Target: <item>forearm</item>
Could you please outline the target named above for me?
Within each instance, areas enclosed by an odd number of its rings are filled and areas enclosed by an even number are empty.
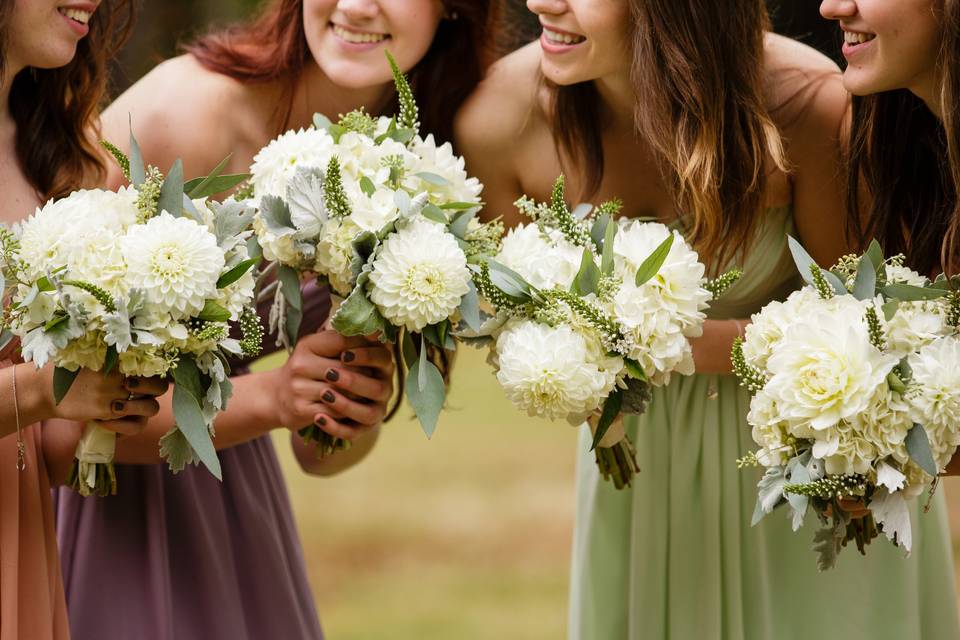
[[[31,364],[19,364],[0,369],[0,438],[15,432],[18,419],[21,426],[26,426],[55,416],[52,394],[52,379],[45,369],[38,370]],[[14,376],[16,376],[16,400],[14,396]]]
[[[280,426],[275,408],[275,400],[271,391],[274,387],[271,383],[274,372],[260,372],[230,378],[233,385],[233,394],[228,402],[226,410],[219,413],[214,422],[215,435],[213,442],[217,450],[225,449],[253,440]],[[172,391],[160,399],[160,413],[148,422],[147,427],[138,435],[117,441],[117,462],[131,464],[155,464],[161,462],[159,454],[159,440],[175,426],[172,407]]]
[[[362,437],[355,440],[350,448],[322,458],[317,457],[317,445],[304,443],[303,439],[296,433],[291,434],[291,444],[296,458],[302,469],[308,474],[322,476],[331,476],[339,473],[355,465],[365,458],[372,450],[379,436],[380,427],[378,426]]]
[[[710,374],[732,374],[731,353],[734,340],[738,337],[742,337],[745,328],[750,320],[738,319],[726,319],[722,320],[706,320],[702,336],[691,340],[695,364],[697,373]]]

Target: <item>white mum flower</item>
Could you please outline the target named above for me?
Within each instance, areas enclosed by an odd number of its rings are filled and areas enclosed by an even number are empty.
[[[879,387],[886,384],[886,377],[898,362],[897,358],[881,352],[871,344],[860,306],[860,313],[835,312],[815,306],[787,329],[775,352],[768,360],[768,370],[772,375],[765,389],[774,397],[786,420],[808,422],[814,430],[826,429],[865,410]]]
[[[502,332],[497,339],[496,346],[499,367],[497,377],[511,402],[529,415],[553,419],[565,419],[577,425],[600,407],[607,395],[614,390],[619,369],[605,367],[594,359],[586,337],[568,326],[551,327],[531,321],[520,321]],[[622,360],[616,359],[617,363],[622,367]]]
[[[935,341],[923,347],[907,359],[913,373],[913,377],[906,393],[906,399],[910,405],[912,418],[927,428],[936,461],[941,468],[948,462],[953,452],[960,443],[960,339],[950,336]]]
[[[784,422],[773,398],[761,389],[751,400],[747,419],[752,428],[752,437],[754,441],[760,448],[756,455],[759,462],[766,467],[784,466],[794,454],[794,448],[792,444],[794,440],[789,431],[789,425]]]
[[[201,312],[207,300],[218,296],[216,284],[224,268],[224,256],[214,236],[205,228],[188,218],[175,218],[165,211],[145,223],[132,227],[122,241],[122,249],[128,265],[128,287],[144,290],[148,308],[171,314],[175,318],[186,318]]]
[[[387,238],[374,262],[370,277],[371,288],[370,299],[379,307],[382,314],[393,324],[415,332],[450,317],[459,306],[462,298],[469,290],[468,284],[471,278],[466,259],[455,238],[440,225],[424,220],[416,220]]]
[[[484,186],[475,178],[469,177],[465,168],[465,160],[453,153],[452,145],[448,142],[438,146],[435,141],[434,137],[431,133],[424,140],[418,136],[413,140],[410,149],[415,157],[413,173],[425,172],[435,174],[445,179],[448,184],[443,186],[426,183],[421,185],[422,188],[446,202],[477,202]]]
[[[335,292],[340,295],[346,297],[351,291],[353,249],[352,242],[361,231],[352,221],[352,217],[341,219],[331,219],[325,226],[318,242],[315,271],[326,276]]]
[[[948,334],[951,330],[947,322],[947,310],[941,301],[914,301],[900,303],[894,316],[885,325],[888,347],[888,351],[899,357],[904,357],[939,338]]]
[[[568,241],[561,232],[554,230],[545,234],[536,224],[526,224],[511,229],[503,239],[501,250],[495,258],[500,263],[515,271],[537,289],[552,289],[556,287],[568,290],[579,271],[584,249]]]
[[[688,338],[700,335],[705,317],[704,312],[712,295],[702,286],[706,283],[704,265],[700,263],[697,253],[691,249],[683,237],[675,231],[671,231],[663,224],[642,222],[638,220],[622,220],[614,241],[615,267],[616,273],[626,282],[633,282],[640,266],[661,243],[673,232],[674,240],[667,258],[656,276],[642,286],[655,291],[659,305],[668,311],[684,329]]]
[[[906,284],[921,287],[925,286],[929,280],[917,272],[907,267],[888,264],[885,269],[887,282],[891,283]]]
[[[258,198],[268,195],[285,197],[288,184],[299,168],[310,167],[325,169],[334,151],[334,143],[332,137],[324,130],[309,128],[284,133],[258,152],[250,169],[251,175],[250,181]]]
[[[351,198],[352,211],[350,217],[353,223],[361,230],[377,233],[389,223],[398,219],[400,214],[395,199],[395,191],[385,188],[376,190],[371,196],[361,193]]]

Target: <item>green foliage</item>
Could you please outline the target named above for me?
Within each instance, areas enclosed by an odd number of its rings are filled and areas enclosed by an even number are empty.
[[[483,223],[472,229],[468,229],[465,234],[464,239],[468,246],[465,252],[468,262],[479,262],[481,258],[495,256],[500,250],[504,233],[504,224],[500,219]]]
[[[264,332],[257,315],[251,308],[245,308],[240,318],[240,326],[242,338],[239,342],[245,356],[250,357],[255,357],[261,352]]]
[[[853,475],[830,475],[817,480],[804,483],[789,484],[784,485],[783,492],[826,500],[843,499],[853,499],[860,498],[866,495],[867,487],[867,478],[862,475],[857,474]]]
[[[886,340],[882,326],[875,307],[871,305],[866,309],[865,316],[871,344],[879,350],[884,352],[887,346]]]
[[[370,115],[365,112],[364,107],[350,112],[345,115],[341,114],[338,125],[346,132],[355,132],[368,137],[373,138],[376,131],[377,121]]]
[[[164,180],[163,174],[154,166],[148,166],[144,181],[137,187],[138,191],[136,206],[139,213],[138,218],[138,223],[143,223],[158,214],[158,205]]]
[[[711,294],[714,300],[719,298],[743,276],[743,270],[736,268],[725,273],[714,279],[708,281],[705,287]]]
[[[90,294],[105,308],[108,313],[114,313],[118,310],[114,301],[108,292],[94,284],[82,281],[72,280],[63,280],[62,285],[78,288]]]
[[[825,300],[831,299],[834,295],[834,292],[827,281],[823,271],[819,266],[812,262],[809,267],[812,281],[812,284],[821,298]]]

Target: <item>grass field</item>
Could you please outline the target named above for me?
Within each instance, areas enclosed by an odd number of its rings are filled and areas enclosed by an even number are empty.
[[[310,478],[301,473],[291,457],[286,433],[276,435],[303,544],[308,570],[324,629],[330,640],[557,640],[564,637],[573,504],[573,480],[576,431],[566,426],[523,417],[504,401],[480,351],[466,348],[460,358],[448,409],[432,441],[428,442],[409,412],[385,428],[377,447],[365,462],[335,478]],[[960,486],[950,479],[944,488],[950,501],[955,547],[960,553]]]

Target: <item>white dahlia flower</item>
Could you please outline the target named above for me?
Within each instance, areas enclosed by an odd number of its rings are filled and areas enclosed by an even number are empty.
[[[510,326],[498,336],[496,344],[498,367],[497,377],[511,402],[529,415],[552,419],[565,419],[574,424],[579,424],[600,407],[609,393],[614,389],[619,371],[617,367],[608,368],[603,365],[612,363],[622,365],[621,359],[598,361],[592,356],[587,336],[566,325],[555,327],[524,320]]]
[[[413,140],[410,149],[415,158],[412,169],[413,173],[427,172],[437,175],[445,179],[448,184],[442,186],[431,184],[425,181],[419,187],[446,202],[478,202],[483,186],[478,179],[467,176],[464,158],[453,153],[452,145],[448,142],[438,146],[432,134],[423,139],[418,136]]]
[[[282,198],[286,196],[287,186],[299,168],[310,167],[325,169],[334,151],[334,143],[332,137],[324,130],[309,128],[284,133],[258,152],[253,161],[250,181],[258,198],[268,195],[274,195]]]
[[[568,241],[561,232],[555,230],[545,233],[535,224],[526,224],[511,229],[503,239],[501,249],[494,260],[515,271],[537,289],[569,288],[578,274],[584,249]]]
[[[947,463],[960,442],[960,339],[950,336],[935,341],[921,348],[917,353],[910,356],[908,360],[913,376],[906,393],[913,420],[927,428],[935,459],[941,468]]]
[[[947,321],[947,310],[940,300],[928,301],[903,302],[898,305],[896,313],[885,325],[889,352],[903,358],[939,338],[948,334],[952,330]]]
[[[456,311],[463,297],[469,290],[470,273],[465,256],[454,236],[446,232],[443,226],[424,220],[416,220],[386,238],[374,262],[370,277],[371,288],[370,299],[379,307],[382,314],[393,324],[415,332],[448,318]]]
[[[765,388],[775,399],[786,420],[808,422],[813,429],[820,430],[837,425],[840,421],[850,419],[866,409],[880,385],[886,385],[886,377],[898,362],[896,357],[883,353],[871,344],[863,316],[863,306],[858,306],[860,313],[836,312],[814,307],[789,327],[767,364],[771,377]]]
[[[887,282],[891,283],[906,284],[921,287],[925,286],[929,280],[917,272],[907,267],[888,264],[885,269]]]
[[[216,241],[216,237],[205,228],[190,219],[173,217],[166,211],[145,223],[132,227],[122,241],[122,250],[128,266],[127,286],[145,291],[147,308],[169,314],[176,318],[186,318],[199,314],[207,300],[216,298],[218,294],[216,284],[224,268],[224,256]]]

